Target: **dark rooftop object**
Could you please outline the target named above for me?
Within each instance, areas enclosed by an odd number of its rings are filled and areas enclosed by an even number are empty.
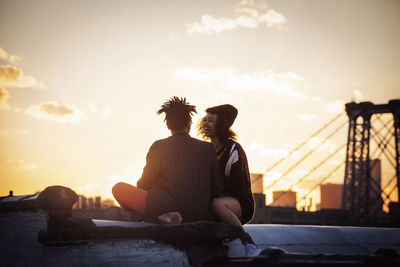
[[[327,254],[315,254],[293,253],[289,253],[281,248],[272,247],[262,251],[259,256],[251,258],[240,257],[236,258],[222,258],[210,261],[203,266],[209,267],[234,266],[266,266],[273,267],[280,266],[278,267],[287,266],[394,266],[399,266],[400,262],[400,258],[396,251],[391,249],[380,249],[369,255],[349,255]]]
[[[23,196],[4,197],[0,199],[0,249],[2,253],[0,260],[0,266],[41,266],[102,265],[115,266],[142,265],[187,266],[191,265],[200,266],[337,266],[337,264],[352,266],[374,266],[375,262],[382,266],[397,266],[400,262],[398,251],[400,251],[400,229],[347,227],[271,225],[245,225],[246,229],[264,252],[257,257],[226,258],[226,247],[222,246],[221,240],[225,238],[236,238],[240,229],[229,225],[213,222],[198,222],[176,225],[165,225],[137,222],[122,222],[106,220],[89,220],[72,218],[70,214],[76,195],[70,188],[56,186],[47,188],[39,194]],[[370,254],[378,248],[382,248],[374,254]],[[271,246],[280,247],[274,250]]]

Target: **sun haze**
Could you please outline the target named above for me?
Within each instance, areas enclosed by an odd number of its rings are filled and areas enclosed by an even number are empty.
[[[379,104],[400,97],[400,2],[372,0],[338,1],[285,0],[273,1],[132,1],[23,1],[1,0],[0,8],[0,195],[7,195],[10,189],[17,195],[33,193],[55,184],[68,186],[81,194],[111,197],[111,186],[119,180],[135,184],[141,174],[148,148],[155,140],[167,137],[169,132],[157,110],[164,101],[174,95],[186,97],[190,103],[197,106],[198,114],[193,117],[194,124],[199,121],[207,107],[228,103],[240,110],[233,128],[248,156],[250,171],[261,173],[311,134],[344,110],[344,103],[352,101],[371,101]],[[335,139],[326,142],[316,152],[317,159],[347,142],[345,126]],[[313,159],[293,172],[273,189],[286,189],[313,167]],[[292,189],[305,193],[318,178],[327,173],[329,169],[322,169],[307,182]],[[265,175],[264,186],[269,184],[285,171],[279,169]],[[343,171],[339,170],[330,181],[343,183]],[[344,152],[331,159],[331,166],[344,161]],[[323,140],[316,137],[307,144],[311,148]],[[292,162],[304,155],[300,151],[290,156]],[[196,130],[192,127],[191,135],[196,137]]]

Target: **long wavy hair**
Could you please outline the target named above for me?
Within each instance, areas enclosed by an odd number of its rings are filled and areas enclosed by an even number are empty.
[[[207,109],[206,112],[211,114],[215,114],[217,118],[215,126],[216,130],[216,133],[217,137],[221,143],[225,144],[230,140],[236,141],[237,139],[237,135],[230,127],[226,119],[222,116]],[[204,117],[198,122],[197,127],[198,134],[202,135],[203,140],[209,140],[210,138],[205,135],[204,124],[203,124],[205,117]]]

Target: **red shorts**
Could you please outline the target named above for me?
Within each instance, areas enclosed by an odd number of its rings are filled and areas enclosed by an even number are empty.
[[[146,208],[146,199],[148,191],[144,190],[123,182],[120,182],[113,186],[112,191],[114,197],[123,209],[128,210],[133,210],[138,212],[144,215]]]

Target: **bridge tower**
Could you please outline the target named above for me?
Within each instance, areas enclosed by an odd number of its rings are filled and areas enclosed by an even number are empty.
[[[397,178],[397,192],[400,197],[400,100],[392,100],[385,104],[376,105],[370,102],[355,103],[353,102],[346,104],[346,111],[349,118],[349,124],[346,155],[346,162],[342,196],[342,209],[349,210],[353,224],[358,225],[367,225],[374,212],[371,208],[379,206],[375,203],[383,200],[381,198],[372,199],[370,190],[378,190],[373,185],[374,181],[371,177],[370,150],[370,140],[373,138],[379,141],[377,145],[383,153],[389,146],[389,141],[394,137],[394,145],[395,155],[391,155],[394,160],[391,165],[395,168],[395,178]],[[374,131],[371,135],[371,116],[384,113],[391,113],[393,117],[393,126],[388,127],[388,133],[392,136],[386,137],[381,135],[376,139],[374,135],[378,135],[380,131]]]

